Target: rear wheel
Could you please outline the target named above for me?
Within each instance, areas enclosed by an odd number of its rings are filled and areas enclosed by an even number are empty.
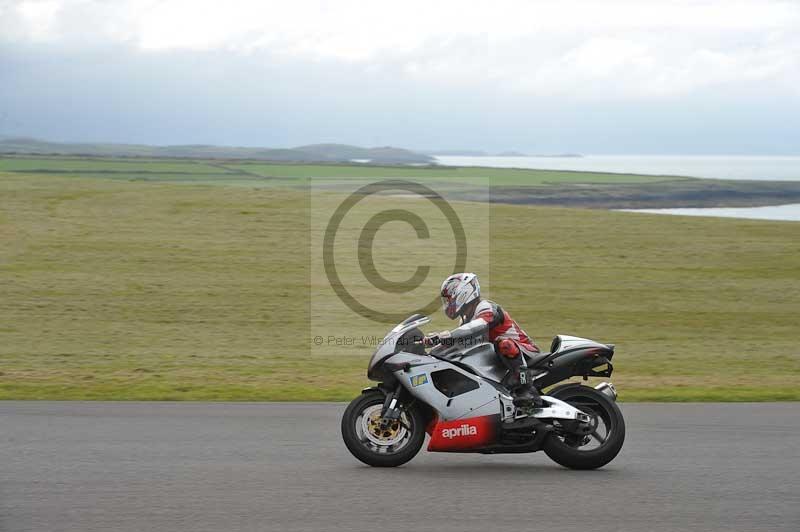
[[[416,409],[401,407],[400,419],[388,422],[381,420],[381,413],[385,397],[381,392],[369,392],[353,400],[348,406],[342,418],[341,427],[344,442],[351,454],[363,463],[377,467],[394,467],[404,464],[416,455],[424,442],[425,430],[423,417]]]
[[[603,394],[587,386],[567,386],[552,393],[553,397],[562,400],[589,415],[590,419],[586,434],[571,432],[566,430],[549,435],[543,445],[545,453],[553,460],[563,466],[573,469],[595,469],[605,465],[615,458],[621,449],[625,436],[625,423],[621,412],[615,402]]]

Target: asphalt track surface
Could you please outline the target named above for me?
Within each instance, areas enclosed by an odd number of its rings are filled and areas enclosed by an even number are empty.
[[[372,469],[354,460],[340,441],[339,420],[345,404],[275,404],[0,402],[0,531],[228,531],[251,530],[301,531],[465,530],[650,531],[800,531],[800,404],[622,404],[629,434],[620,456],[602,470],[586,472],[570,471],[557,466],[542,453],[523,455],[458,455],[421,452],[412,462],[398,469]]]

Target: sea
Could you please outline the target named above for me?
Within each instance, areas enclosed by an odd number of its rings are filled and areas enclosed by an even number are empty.
[[[522,168],[627,173],[666,176],[680,176],[715,179],[800,181],[800,156],[690,155],[587,155],[579,157],[517,156],[435,156],[440,165],[461,166],[481,166],[503,168]],[[679,215],[714,216],[759,219],[800,221],[800,204],[775,206],[735,208],[703,208],[645,209],[638,212],[646,212]]]

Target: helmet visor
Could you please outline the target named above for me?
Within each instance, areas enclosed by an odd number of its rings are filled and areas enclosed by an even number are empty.
[[[455,298],[451,298],[445,295],[441,296],[442,306],[443,310],[447,317],[454,320],[457,315],[456,303]]]

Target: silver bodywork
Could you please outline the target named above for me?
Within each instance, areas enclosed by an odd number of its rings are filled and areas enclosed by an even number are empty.
[[[488,381],[472,374],[452,364],[432,357],[406,354],[400,353],[391,358],[390,362],[397,362],[402,363],[408,359],[416,360],[415,365],[407,371],[401,370],[394,373],[395,377],[416,397],[428,404],[436,410],[442,420],[452,420],[486,415],[501,414],[500,392]],[[446,395],[434,386],[434,373],[444,370],[452,370],[473,381],[477,384],[476,388],[451,398]]]
[[[492,343],[484,342],[462,349],[447,349],[441,355],[445,360],[425,354],[416,354],[396,349],[398,340],[407,332],[428,322],[430,318],[421,318],[395,327],[383,340],[370,361],[370,369],[381,363],[391,364],[393,368],[402,368],[392,372],[398,380],[414,397],[434,408],[443,422],[480,416],[497,415],[504,420],[519,418],[508,390],[500,384],[506,372],[505,366],[498,362]],[[548,396],[542,396],[546,407],[534,411],[534,417],[540,418],[573,420],[586,418],[586,414],[564,402]],[[436,385],[437,373],[442,371],[457,372],[460,377],[448,374],[473,388],[453,396],[446,395]],[[561,350],[586,343],[595,344],[590,340],[568,336],[561,336]],[[464,363],[474,370],[477,375],[463,369],[450,361]],[[469,379],[472,383],[462,380]]]
[[[604,345],[589,339],[566,335],[557,335],[556,337],[558,341],[558,347],[552,351],[553,353],[557,353],[575,348],[584,347],[605,347]]]
[[[368,372],[370,372],[388,356],[396,352],[397,343],[404,334],[409,331],[422,325],[429,323],[432,320],[428,317],[419,317],[421,318],[405,323],[397,324],[379,343],[378,347],[371,357],[368,367]]]
[[[480,375],[495,382],[501,382],[508,370],[501,364],[497,364],[497,357],[493,345],[487,341],[466,349],[453,358],[470,366]]]

